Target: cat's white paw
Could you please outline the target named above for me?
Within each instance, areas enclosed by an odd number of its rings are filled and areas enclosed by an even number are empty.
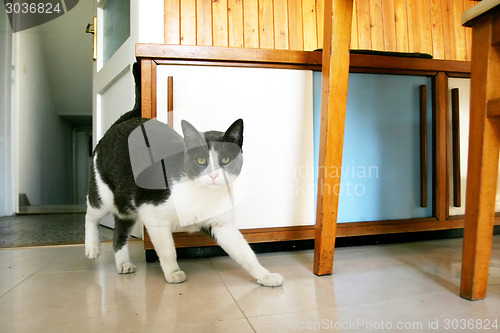
[[[124,263],[117,264],[117,270],[119,274],[127,274],[134,273],[136,269],[136,267],[130,262],[122,262]]]
[[[168,283],[175,284],[179,283],[183,283],[186,279],[186,275],[183,271],[179,270],[178,270],[168,274],[165,274],[165,277]]]
[[[101,253],[100,244],[95,244],[87,245],[86,243],[85,248],[85,252],[86,256],[90,259],[94,259],[98,257],[99,257],[100,253]]]
[[[278,287],[282,285],[284,280],[282,276],[280,274],[276,273],[269,273],[261,279],[257,281],[257,282],[263,286],[270,287]]]

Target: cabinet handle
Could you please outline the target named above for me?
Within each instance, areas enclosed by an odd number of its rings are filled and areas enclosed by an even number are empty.
[[[167,107],[167,124],[173,127],[173,78],[172,76],[168,76],[167,85],[167,96],[168,100]]]
[[[452,164],[453,170],[453,203],[455,207],[461,207],[461,178],[460,155],[460,133],[459,110],[459,91],[458,87],[451,90],[452,120],[452,150],[453,160]]]
[[[419,88],[420,117],[420,207],[427,207],[428,197],[427,193],[428,193],[427,185],[428,175],[428,162],[427,141],[428,137],[427,132],[427,86],[422,84]]]

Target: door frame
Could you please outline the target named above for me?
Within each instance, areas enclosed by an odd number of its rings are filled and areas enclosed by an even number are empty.
[[[0,64],[2,72],[5,74],[4,81],[2,108],[4,108],[3,118],[1,122],[3,128],[0,132],[0,141],[3,141],[1,149],[4,154],[4,160],[0,168],[0,176],[4,185],[0,192],[0,216],[8,216],[12,215],[17,211],[18,205],[18,199],[15,195],[17,182],[17,173],[15,168],[13,154],[16,150],[17,117],[15,112],[13,112],[14,102],[13,94],[15,90],[12,89],[15,82],[12,80],[13,74],[13,63],[15,46],[15,39],[13,34],[6,14],[3,14],[5,19],[1,28],[2,34],[5,34],[5,40],[2,46],[4,55],[2,57],[4,61]]]

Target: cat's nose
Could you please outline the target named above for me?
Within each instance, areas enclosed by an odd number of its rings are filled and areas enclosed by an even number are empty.
[[[215,180],[219,175],[218,174],[218,173],[213,173],[209,174],[209,176],[214,182]]]

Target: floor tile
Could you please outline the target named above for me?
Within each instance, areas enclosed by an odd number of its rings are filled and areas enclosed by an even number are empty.
[[[258,285],[248,273],[228,257],[182,260],[178,263],[187,275],[187,282],[175,286],[166,283],[159,263],[146,263],[142,242],[130,242],[130,255],[138,270],[134,274],[124,275],[116,274],[112,245],[103,243],[101,256],[95,260],[86,259],[82,245],[0,250],[0,332],[78,332],[101,331],[150,332],[295,332],[302,328],[310,332],[341,329],[353,331],[352,324],[360,331],[434,331],[438,332],[461,331],[445,329],[446,320],[499,320],[500,296],[500,273],[497,269],[500,252],[499,237],[495,235],[490,272],[490,283],[487,299],[473,302],[458,297],[461,255],[461,240],[446,240],[375,246],[366,246],[336,249],[334,275],[318,277],[312,273],[314,252],[310,250],[306,251],[260,254],[257,259],[269,270],[283,275],[286,281],[282,287],[268,288]],[[404,325],[423,325],[421,329],[399,329],[380,327],[382,322],[394,325],[400,322]],[[438,325],[437,331],[428,325]],[[372,330],[368,325],[378,325]]]
[[[188,277],[188,282],[177,285],[171,285],[166,282],[158,263],[147,264],[139,263],[140,267],[136,273],[125,275],[117,274],[113,266],[109,269],[98,266],[93,270],[86,266],[86,271],[65,270],[57,271],[52,267],[32,275],[0,298],[0,311],[3,319],[0,319],[0,331],[5,332],[16,331],[26,332],[37,331],[62,331],[75,323],[84,328],[110,328],[133,332],[141,331],[145,327],[158,328],[180,325],[184,323],[196,326],[203,324],[224,326],[223,321],[230,320],[243,321],[245,318],[222,282],[210,262],[206,260],[187,260],[180,263]],[[103,258],[112,256],[111,251],[103,251]],[[72,251],[68,251],[68,256],[76,256]]]
[[[491,297],[484,301],[472,302],[462,299],[457,295],[448,292],[433,294],[423,295],[344,307],[318,309],[313,311],[290,313],[268,316],[248,318],[256,332],[292,332],[301,330],[310,332],[330,331],[393,332],[415,332],[419,331],[426,332],[450,332],[463,331],[472,332],[485,330],[465,329],[453,329],[453,325],[460,325],[462,320],[474,320],[473,325],[479,325],[478,320],[486,325],[488,319],[491,324],[497,319],[500,325],[500,317],[498,310],[500,303],[500,297]]]
[[[308,311],[328,307],[338,307],[422,294],[428,294],[450,290],[457,291],[458,285],[434,277],[399,262],[385,258],[363,250],[351,251],[340,251],[336,252],[334,272],[333,276],[317,277],[312,273],[313,255],[312,251],[291,253],[281,257],[276,256],[260,257],[262,264],[271,271],[281,273],[285,279],[284,287],[271,289],[261,287],[253,283],[249,283],[251,280],[241,268],[227,259],[214,261],[214,265],[219,272],[224,282],[246,316],[251,317],[291,312]]]

